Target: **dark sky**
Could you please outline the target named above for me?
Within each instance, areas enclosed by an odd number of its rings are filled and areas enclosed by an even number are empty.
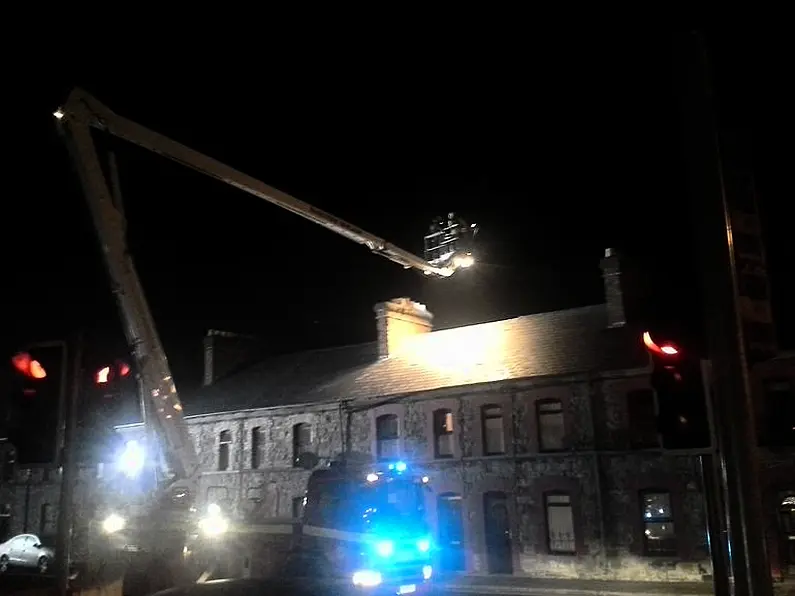
[[[431,217],[452,210],[481,225],[480,265],[457,280],[428,280],[296,216],[124,143],[102,141],[118,152],[132,251],[179,384],[189,389],[199,381],[202,333],[209,327],[258,334],[277,351],[368,341],[374,339],[373,303],[400,295],[425,301],[443,327],[600,302],[603,294],[598,263],[605,247],[616,245],[637,258],[667,292],[672,310],[692,305],[688,268],[693,261],[682,210],[685,195],[672,78],[671,34],[573,33],[500,44],[460,39],[428,49],[396,44],[389,47],[325,45],[306,53],[262,50],[256,58],[228,69],[219,56],[131,53],[85,68],[83,60],[68,60],[21,74],[6,145],[8,173],[2,225],[4,265],[2,330],[5,344],[29,338],[61,336],[80,325],[89,331],[91,359],[118,357],[125,350],[117,315],[84,201],[50,115],[74,84],[82,85],[115,111],[348,220],[407,249],[418,252]],[[793,197],[781,153],[792,96],[783,81],[784,44],[774,34],[744,31],[714,37],[715,60],[730,78],[726,93],[751,129],[782,343],[792,347],[794,290],[785,272],[793,267],[783,200]]]

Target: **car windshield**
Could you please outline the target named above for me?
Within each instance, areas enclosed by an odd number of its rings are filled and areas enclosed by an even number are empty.
[[[406,520],[421,520],[424,516],[424,496],[422,486],[410,480],[396,479],[385,479],[376,483],[369,483],[364,486],[362,505],[365,515],[371,519],[377,520],[383,518]]]

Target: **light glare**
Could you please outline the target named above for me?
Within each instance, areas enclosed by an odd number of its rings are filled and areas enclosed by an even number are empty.
[[[112,534],[122,530],[126,524],[126,520],[117,514],[110,514],[103,520],[102,525],[103,531],[107,534]]]
[[[127,442],[123,451],[119,459],[119,466],[122,472],[128,477],[133,478],[139,475],[144,466],[145,460],[145,452],[143,448],[137,441],[132,440]]]
[[[382,583],[382,577],[379,572],[371,570],[361,570],[354,573],[352,579],[354,585],[364,587],[375,587]]]

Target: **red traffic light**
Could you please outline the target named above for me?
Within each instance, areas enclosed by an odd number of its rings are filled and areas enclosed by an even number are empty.
[[[47,377],[46,371],[39,361],[32,358],[30,354],[26,352],[22,352],[12,357],[12,364],[17,371],[30,378],[39,380]]]
[[[98,384],[104,384],[108,383],[111,371],[110,367],[105,367],[96,372],[95,378],[95,382]]]
[[[668,342],[661,345],[656,344],[651,337],[650,333],[647,331],[642,334],[643,342],[647,349],[651,352],[665,356],[675,356],[679,354],[679,350],[672,344]]]

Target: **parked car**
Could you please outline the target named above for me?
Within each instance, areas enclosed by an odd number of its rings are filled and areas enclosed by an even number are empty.
[[[0,573],[6,572],[9,567],[18,567],[36,569],[41,573],[47,573],[55,559],[54,549],[42,545],[38,536],[31,534],[20,534],[0,544]]]

